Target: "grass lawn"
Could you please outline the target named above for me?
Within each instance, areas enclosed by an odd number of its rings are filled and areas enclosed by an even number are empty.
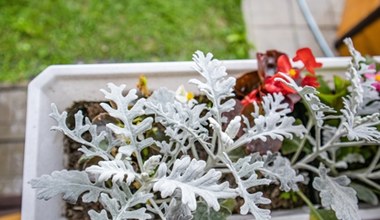
[[[29,80],[49,65],[59,64],[117,62],[161,61],[190,60],[193,53],[197,49],[207,52],[213,52],[218,59],[236,59],[248,57],[248,45],[245,39],[244,27],[240,5],[240,0],[128,0],[121,1],[101,0],[13,0],[11,1],[0,1],[0,82],[16,82]]]

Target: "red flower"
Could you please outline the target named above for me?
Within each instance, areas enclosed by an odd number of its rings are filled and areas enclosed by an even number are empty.
[[[270,94],[277,93],[282,93],[285,97],[287,94],[291,94],[295,93],[295,91],[282,82],[274,80],[276,79],[274,78],[281,78],[285,80],[286,80],[283,76],[278,73],[276,73],[276,74],[270,77],[266,78],[264,82],[263,89],[266,93],[272,93]]]
[[[256,89],[247,94],[241,102],[242,105],[245,106],[254,102],[260,102],[262,96],[266,94],[281,93],[288,98],[289,104],[293,107],[293,100],[297,100],[289,98],[290,97],[296,95],[296,91],[289,87],[284,83],[280,81],[276,81],[275,78],[281,78],[286,81],[287,81],[280,73],[284,73],[288,75],[299,85],[305,86],[320,87],[315,74],[314,68],[322,67],[321,63],[316,62],[315,58],[309,48],[304,48],[297,50],[296,55],[293,59],[293,61],[299,61],[303,62],[304,66],[312,75],[306,75],[305,77],[301,77],[301,71],[303,70],[293,68],[290,60],[288,56],[284,54],[278,56],[276,63],[276,72],[274,75],[270,75],[264,72],[265,76],[264,82]]]
[[[254,89],[256,90],[252,90],[249,94],[245,96],[243,100],[241,100],[241,104],[244,106],[246,106],[254,102],[260,102],[261,100],[260,93],[259,89]]]
[[[306,75],[303,79],[301,83],[301,84],[303,87],[306,86],[311,86],[316,88],[320,86],[319,81],[318,83],[317,77],[316,77],[312,75]]]
[[[287,55],[282,55],[278,58],[277,63],[277,72],[285,73],[287,74],[294,79],[298,79],[300,76],[300,71],[296,69],[292,68],[290,61]]]
[[[287,55],[282,55],[278,57],[277,64],[277,72],[288,73],[292,67],[289,59]]]
[[[297,49],[296,55],[293,59],[293,61],[299,61],[303,62],[304,66],[310,73],[315,74],[314,68],[320,68],[322,65],[322,63],[318,63],[315,58],[310,49],[311,48],[302,48],[298,50]]]

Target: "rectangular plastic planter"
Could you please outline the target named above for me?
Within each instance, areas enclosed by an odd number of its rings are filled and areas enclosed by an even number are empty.
[[[103,94],[98,90],[106,87],[107,82],[112,82],[117,85],[126,84],[128,88],[134,88],[140,75],[145,75],[148,79],[148,87],[153,90],[160,87],[165,87],[175,90],[182,84],[189,90],[196,90],[187,84],[188,80],[192,78],[200,78],[198,73],[193,68],[194,62],[161,62],[157,63],[106,64],[82,65],[62,65],[50,66],[39,75],[28,85],[28,102],[23,184],[22,215],[23,220],[53,220],[63,219],[64,203],[59,196],[47,201],[37,200],[35,190],[30,187],[29,181],[44,174],[49,174],[53,171],[63,169],[63,136],[58,132],[51,132],[50,127],[56,124],[49,117],[51,103],[55,103],[61,112],[69,107],[76,101],[97,101],[104,100]],[[330,79],[335,74],[343,75],[349,62],[349,58],[322,58],[317,60],[323,63],[323,68],[317,72]],[[232,60],[221,62],[226,66],[228,74],[235,75],[258,68],[256,60]],[[285,217],[276,217],[272,219],[308,219],[307,211],[291,211],[283,213],[274,213],[274,217],[280,214]],[[252,216],[236,216],[235,219],[252,219]],[[375,214],[380,213],[380,209],[376,209]]]

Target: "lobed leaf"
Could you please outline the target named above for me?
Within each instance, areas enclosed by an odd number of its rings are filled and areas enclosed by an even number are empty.
[[[205,202],[216,211],[218,211],[220,207],[217,199],[224,198],[234,198],[236,194],[235,190],[230,188],[227,182],[220,184],[217,183],[221,177],[221,172],[211,169],[205,173],[206,162],[193,159],[191,160],[189,156],[186,156],[181,159],[177,159],[174,163],[172,170],[169,176],[161,176],[157,175],[158,179],[156,183],[154,183],[153,188],[154,191],[160,191],[163,198],[173,195],[176,189],[180,189],[182,194],[181,199],[182,203],[188,206],[193,212],[196,208],[196,196],[202,197]],[[161,175],[165,169],[166,171],[166,165],[161,166],[158,168]]]
[[[262,197],[262,192],[256,192],[251,194],[248,190],[250,188],[256,186],[269,184],[272,181],[269,179],[258,179],[258,174],[257,176],[256,171],[263,167],[264,162],[260,161],[256,161],[254,157],[248,156],[239,159],[236,163],[232,163],[227,154],[224,152],[225,162],[227,166],[233,175],[238,186],[237,191],[239,196],[244,199],[244,202],[240,209],[241,214],[245,215],[249,212],[257,219],[270,219],[270,210],[258,208],[258,204],[268,204],[271,202],[269,199]]]
[[[234,96],[233,92],[233,88],[235,84],[236,80],[234,77],[227,77],[226,68],[222,66],[220,61],[213,59],[213,55],[209,53],[205,56],[203,52],[197,50],[193,56],[196,65],[195,69],[205,78],[206,82],[202,82],[199,80],[193,79],[188,82],[197,85],[199,90],[207,96],[207,97],[213,104],[210,111],[214,119],[220,124],[226,120],[222,115],[222,113],[231,111],[235,105],[235,100],[233,99],[225,100],[228,98]]]
[[[104,182],[105,181],[112,178],[112,182],[115,184],[118,180],[120,182],[124,181],[125,176],[127,176],[126,181],[129,185],[133,182],[138,175],[134,170],[131,164],[127,161],[117,160],[113,160],[115,161],[101,161],[100,160],[99,165],[93,165],[87,168],[86,167],[86,172],[97,175],[98,177],[98,181]]]
[[[348,186],[350,183],[350,179],[345,176],[341,176],[333,178],[327,175],[327,169],[321,164],[319,168],[319,177],[314,178],[313,187],[320,192],[321,201],[323,206],[327,208],[332,208],[335,212],[338,219],[349,220],[353,220],[360,219],[358,212],[358,203],[355,190]]]
[[[279,154],[272,155],[271,151],[266,153],[268,154],[263,156],[264,165],[264,169],[261,169],[265,176],[270,179],[274,181],[280,181],[280,189],[287,192],[291,190],[296,191],[298,190],[297,182],[303,182],[304,180],[303,175],[297,175],[296,171],[292,167],[290,162],[288,158],[284,157]],[[272,158],[273,155],[275,159]]]
[[[50,113],[50,117],[54,119],[58,124],[50,129],[60,131],[64,133],[68,137],[78,143],[83,145],[80,151],[84,152],[87,157],[99,156],[104,160],[109,160],[114,159],[110,152],[114,146],[115,142],[108,138],[110,136],[104,130],[98,134],[97,131],[97,126],[92,124],[89,119],[84,117],[81,111],[78,111],[74,116],[75,120],[75,126],[72,130],[68,128],[66,124],[67,116],[67,112],[59,113],[56,104],[51,104],[52,113]],[[87,132],[91,135],[91,142],[83,138],[83,134]],[[107,145],[106,149],[100,148],[100,142],[106,141]]]
[[[36,179],[32,179],[30,182],[32,188],[37,189],[37,198],[40,199],[48,200],[55,196],[59,194],[63,194],[63,199],[70,203],[76,203],[79,197],[82,196],[82,200],[85,202],[94,202],[98,200],[100,193],[105,192],[109,192],[109,190],[102,185],[98,183],[92,183],[88,176],[85,172],[77,171],[71,171],[63,170],[61,171],[55,171],[50,175],[43,175]]]

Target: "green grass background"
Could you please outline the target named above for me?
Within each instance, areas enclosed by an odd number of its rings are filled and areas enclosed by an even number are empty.
[[[193,52],[198,49],[207,52],[211,52],[219,59],[232,59],[247,58],[249,45],[246,41],[244,27],[239,0],[75,0],[0,0],[0,82],[12,83],[31,79],[49,65],[56,64],[91,63],[120,62],[191,60]]]

